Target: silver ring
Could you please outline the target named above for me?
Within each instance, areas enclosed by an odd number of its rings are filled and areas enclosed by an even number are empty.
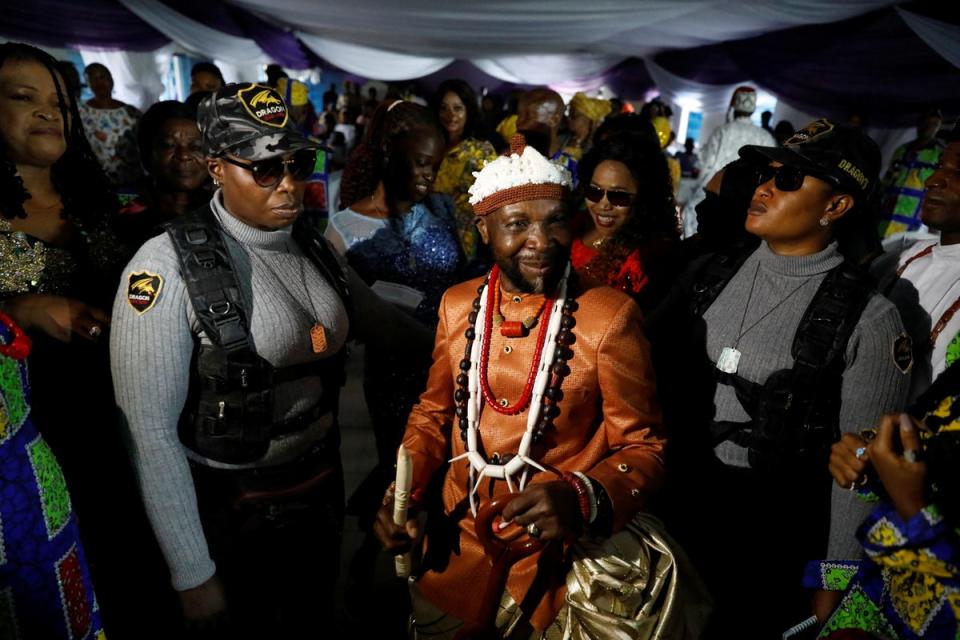
[[[93,338],[99,338],[102,332],[101,326],[97,325],[92,325],[88,331],[88,334]]]
[[[919,451],[911,449],[906,449],[908,450],[904,450],[903,455],[904,459],[909,463],[913,464],[918,462],[919,458]]]
[[[855,454],[856,458],[862,460],[866,452],[866,447],[858,447],[855,452]]]
[[[534,523],[530,523],[526,528],[528,535],[533,538],[539,538],[543,531]]]

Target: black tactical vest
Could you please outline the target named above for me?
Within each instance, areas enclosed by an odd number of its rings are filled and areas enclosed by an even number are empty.
[[[255,352],[249,329],[249,312],[218,222],[208,205],[167,224],[166,229],[180,260],[180,269],[198,321],[212,344],[197,344],[191,368],[190,392],[180,420],[179,433],[182,442],[192,450],[209,459],[234,464],[253,462],[265,454],[272,438],[304,429],[323,414],[337,410],[340,389],[344,382],[345,348],[331,357],[318,361],[277,369]],[[306,221],[300,220],[294,227],[293,238],[338,293],[350,315],[351,309],[346,276],[322,236]],[[311,410],[288,421],[274,424],[274,391],[280,383],[317,375],[322,379],[323,395]]]
[[[807,468],[823,465],[830,447],[839,437],[840,396],[847,343],[874,291],[872,280],[866,273],[845,262],[829,272],[804,313],[792,343],[793,368],[774,371],[763,384],[716,370],[718,383],[733,387],[742,406],[752,419],[747,422],[713,422],[710,427],[715,444],[728,440],[747,448],[751,466],[758,469],[773,470],[800,466]],[[717,253],[702,266],[695,276],[690,308],[699,317],[709,308],[753,251]]]

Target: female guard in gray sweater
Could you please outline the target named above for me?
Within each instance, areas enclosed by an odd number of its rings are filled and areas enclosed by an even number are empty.
[[[764,240],[758,249],[739,253],[732,248],[696,263],[675,297],[650,318],[651,339],[659,353],[658,380],[675,450],[668,524],[689,550],[716,598],[715,637],[778,637],[788,627],[812,614],[810,596],[800,589],[806,560],[857,557],[855,529],[867,512],[851,492],[831,486],[826,462],[830,444],[841,434],[874,426],[882,414],[901,409],[909,385],[910,345],[893,304],[874,292],[868,279],[843,257],[837,239],[866,226],[857,222],[878,174],[879,150],[865,134],[820,119],[795,134],[783,148],[743,147],[740,156],[756,162],[759,180],[748,210],[746,230]],[[834,605],[827,591],[815,593],[812,608],[823,621]],[[695,357],[676,358],[681,341],[686,349],[700,335]],[[695,324],[685,325],[676,319],[686,316]],[[686,325],[685,338],[675,333]]]
[[[341,265],[308,221],[300,220],[306,178],[314,171],[315,145],[292,128],[281,95],[266,86],[232,83],[202,101],[198,114],[210,174],[219,187],[208,205],[171,223],[165,233],[147,242],[130,262],[115,301],[111,342],[112,369],[118,405],[129,435],[133,463],[153,528],[167,561],[188,627],[217,627],[222,637],[297,637],[332,611],[333,587],[337,575],[343,495],[336,402],[344,372],[344,345],[351,334],[398,348],[430,344],[433,336],[376,297],[353,272]]]

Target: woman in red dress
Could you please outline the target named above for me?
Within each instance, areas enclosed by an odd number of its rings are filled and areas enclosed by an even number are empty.
[[[589,216],[582,215],[578,225],[579,232],[570,249],[573,267],[585,277],[604,282],[634,297],[645,311],[651,308],[669,288],[679,237],[676,209],[669,170],[652,128],[649,134],[626,134],[603,142],[586,154],[578,167],[581,189]]]

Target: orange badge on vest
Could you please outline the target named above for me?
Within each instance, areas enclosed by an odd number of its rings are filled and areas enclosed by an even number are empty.
[[[153,307],[161,291],[163,284],[162,276],[147,271],[131,272],[128,278],[128,303],[138,314],[142,314]]]

